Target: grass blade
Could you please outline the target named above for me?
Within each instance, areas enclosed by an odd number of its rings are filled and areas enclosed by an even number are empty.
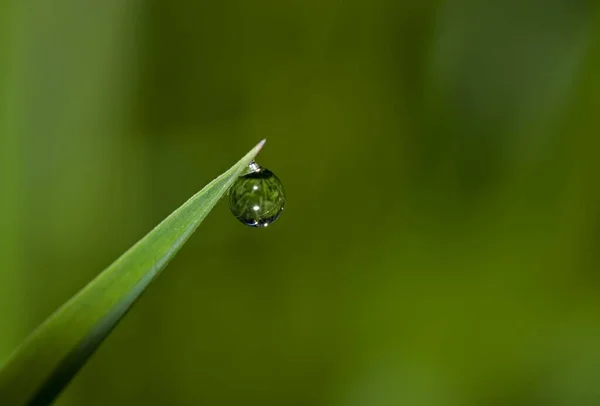
[[[263,140],[231,168],[213,181],[182,205],[54,313],[31,334],[0,369],[0,404],[13,406],[26,405],[49,405],[63,389],[149,285],[174,256],[233,183],[245,170],[263,146]]]

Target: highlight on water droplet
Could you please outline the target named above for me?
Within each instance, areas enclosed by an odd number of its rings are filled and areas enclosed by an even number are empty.
[[[251,172],[259,172],[261,169],[259,165],[254,161],[253,161],[249,164],[249,168]]]
[[[277,220],[284,208],[285,204],[285,194],[281,182],[270,170],[261,167],[254,161],[249,164],[250,172],[236,180],[229,191],[229,206],[232,213],[240,222],[251,227],[265,227]]]

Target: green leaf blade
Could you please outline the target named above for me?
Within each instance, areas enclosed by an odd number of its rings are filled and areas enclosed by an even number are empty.
[[[264,140],[232,167],[214,180],[183,204],[54,313],[31,334],[0,369],[0,405],[46,405],[51,403],[103,341],[135,302],[175,255],[234,182],[247,168],[264,144]]]

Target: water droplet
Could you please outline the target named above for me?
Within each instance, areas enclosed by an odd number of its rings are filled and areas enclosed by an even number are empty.
[[[263,168],[252,162],[249,166],[250,172],[235,181],[229,192],[229,203],[230,209],[233,214],[238,220],[247,225],[253,227],[266,227],[277,219],[283,210],[285,203],[285,196],[283,187],[280,181],[270,170]]]

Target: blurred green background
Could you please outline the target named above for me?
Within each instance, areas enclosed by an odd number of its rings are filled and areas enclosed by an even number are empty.
[[[600,27],[597,1],[353,0],[226,1],[166,0],[2,0],[0,12],[0,363],[41,321],[191,195],[230,166],[262,138],[269,139],[258,162],[275,172],[285,185],[288,200],[285,212],[273,227],[258,231],[238,224],[223,201],[66,390],[57,405],[331,405],[336,406],[441,405],[600,405]]]

